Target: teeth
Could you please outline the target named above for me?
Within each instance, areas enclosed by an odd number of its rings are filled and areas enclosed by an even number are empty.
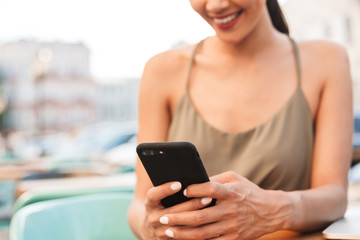
[[[231,21],[237,17],[238,15],[238,13],[235,13],[235,14],[228,16],[224,18],[218,19],[220,18],[214,18],[214,22],[217,24],[225,24]]]

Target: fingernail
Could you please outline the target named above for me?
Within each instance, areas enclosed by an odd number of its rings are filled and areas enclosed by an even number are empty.
[[[183,192],[184,196],[187,196],[187,190],[186,188]]]
[[[171,189],[174,190],[179,190],[181,187],[181,183],[180,182],[176,182],[172,184],[171,185]]]
[[[204,205],[205,205],[209,204],[212,200],[212,198],[210,197],[204,197],[201,199],[201,203]]]
[[[165,232],[165,234],[169,237],[173,238],[174,236],[173,230],[172,232],[170,229],[167,229]]]
[[[169,222],[169,218],[165,216],[162,216],[159,221],[160,221],[160,223],[164,224],[168,224]]]

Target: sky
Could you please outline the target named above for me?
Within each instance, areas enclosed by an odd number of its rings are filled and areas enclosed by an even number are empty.
[[[0,0],[0,42],[15,41],[19,39],[31,39],[43,41],[82,42],[90,48],[91,54],[90,62],[91,72],[96,78],[108,78],[139,77],[147,60],[152,56],[168,49],[180,41],[184,41],[188,43],[194,43],[209,35],[213,35],[213,31],[204,20],[193,11],[188,0],[60,0]]]
[[[208,36],[215,33],[197,13],[193,11],[188,0],[0,0],[0,42],[15,41],[22,39],[32,39],[40,41],[82,42],[91,50],[90,63],[90,68],[93,76],[100,79],[113,78],[140,77],[146,61],[152,56],[160,52],[167,50],[180,41],[188,43],[195,43]]]

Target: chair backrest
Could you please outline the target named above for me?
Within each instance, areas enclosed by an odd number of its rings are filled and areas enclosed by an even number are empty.
[[[57,189],[52,191],[46,190],[34,190],[28,191],[24,193],[17,198],[15,202],[12,211],[14,215],[19,209],[20,209],[30,204],[43,201],[58,199],[62,198],[78,196],[92,194],[109,193],[114,192],[133,192],[133,187],[116,187],[114,188],[109,188],[87,189],[79,189],[59,190]]]
[[[128,192],[120,193],[107,193],[79,196],[33,203],[20,209],[13,217],[10,224],[10,240],[85,240],[129,240],[136,239],[129,226],[127,220],[127,211],[132,198],[133,194]]]

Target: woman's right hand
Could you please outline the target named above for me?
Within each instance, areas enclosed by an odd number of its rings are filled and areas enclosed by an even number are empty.
[[[211,199],[203,198],[199,198],[193,199],[188,201],[165,209],[161,203],[162,199],[175,193],[181,190],[181,182],[170,182],[154,187],[150,188],[147,193],[145,201],[145,209],[146,209],[144,221],[142,227],[143,236],[145,240],[150,240],[157,239],[155,240],[171,239],[167,234],[166,236],[166,231],[169,227],[169,225],[166,218],[160,218],[163,216],[170,213],[176,213],[188,211],[192,211],[197,210],[203,208],[211,202]]]

